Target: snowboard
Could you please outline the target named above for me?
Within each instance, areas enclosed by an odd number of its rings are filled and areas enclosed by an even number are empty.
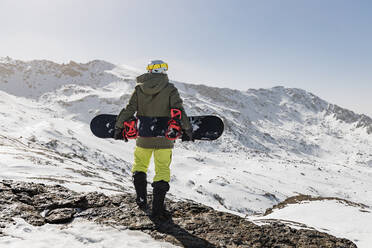
[[[221,136],[223,132],[224,128],[224,124],[221,118],[211,115],[206,115],[202,116],[192,116],[188,117],[192,126],[193,132],[193,138],[196,140],[208,140],[210,141],[215,140]],[[138,116],[137,126],[140,137],[164,137],[168,126],[168,121],[171,119],[167,117],[146,117]],[[103,138],[114,138],[114,131],[117,115],[105,114],[100,114],[92,119],[90,123],[90,128],[92,132],[96,137]],[[183,137],[181,135],[180,139]]]

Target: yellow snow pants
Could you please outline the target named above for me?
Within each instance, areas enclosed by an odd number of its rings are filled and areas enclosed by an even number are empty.
[[[161,181],[162,180],[168,182],[170,181],[170,166],[172,158],[172,149],[164,149],[142,148],[137,146],[134,153],[134,163],[132,169],[132,173],[137,172],[142,172],[147,173],[151,158],[151,157],[154,152],[155,173],[155,177],[153,178],[153,182]]]

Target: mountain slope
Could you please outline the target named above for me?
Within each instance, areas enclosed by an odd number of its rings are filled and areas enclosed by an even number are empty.
[[[226,128],[224,135],[218,140],[213,142],[177,143],[172,162],[171,199],[191,199],[218,209],[244,215],[258,214],[292,196],[300,194],[327,197],[337,197],[372,206],[371,195],[372,138],[371,133],[372,122],[370,118],[339,107],[300,89],[275,88],[241,91],[174,82],[179,89],[189,115],[214,114],[223,117]],[[124,143],[119,141],[98,139],[92,136],[89,129],[89,120],[99,113],[118,113],[126,104],[134,87],[136,72],[98,60],[83,64],[73,62],[63,65],[47,61],[36,61],[24,62],[7,58],[0,61],[0,113],[2,117],[0,143],[0,178],[54,184],[59,183],[79,192],[98,190],[107,194],[133,190],[130,171],[134,142]],[[149,180],[155,174],[152,168],[149,173]]]

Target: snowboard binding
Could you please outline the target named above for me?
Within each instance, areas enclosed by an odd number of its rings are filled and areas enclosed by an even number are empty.
[[[138,135],[137,122],[138,122],[137,118],[132,118],[132,119],[123,123],[124,128],[123,129],[123,136],[125,140],[132,139],[136,139]]]
[[[166,132],[165,136],[168,140],[172,140],[173,141],[179,138],[182,134],[181,120],[182,114],[181,110],[177,109],[173,108],[175,109],[171,109],[171,118],[168,122],[168,128]]]

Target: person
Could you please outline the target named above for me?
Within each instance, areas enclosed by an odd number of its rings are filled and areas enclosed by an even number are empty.
[[[164,217],[166,214],[164,203],[166,193],[169,191],[170,171],[170,166],[172,158],[172,150],[174,146],[174,141],[169,139],[163,135],[160,138],[158,134],[152,134],[150,130],[154,130],[153,122],[166,117],[167,121],[171,116],[171,111],[175,109],[180,112],[181,116],[179,121],[183,136],[183,140],[193,141],[192,134],[192,128],[183,106],[183,102],[176,87],[170,82],[166,73],[168,66],[163,60],[154,60],[149,63],[147,67],[147,73],[141,75],[136,78],[137,84],[126,107],[122,109],[117,118],[114,135],[115,139],[123,139],[123,123],[139,119],[138,123],[134,122],[138,127],[139,132],[136,141],[136,147],[134,153],[134,162],[132,167],[133,181],[136,192],[136,201],[140,209],[147,210],[147,172],[152,154],[154,155],[155,170],[155,174],[152,185],[153,189],[153,197],[151,217]],[[138,118],[133,119],[134,115]]]

